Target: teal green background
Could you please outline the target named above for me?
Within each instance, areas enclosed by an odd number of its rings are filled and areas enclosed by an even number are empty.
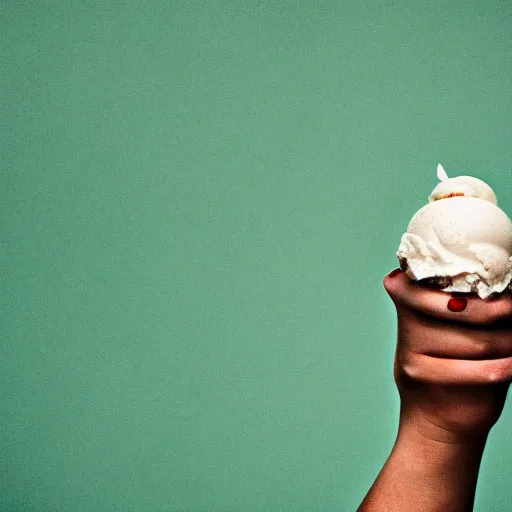
[[[397,265],[394,254],[409,220],[436,184],[435,168],[440,161],[451,175],[472,174],[492,184],[505,211],[512,215],[512,8],[509,1],[480,2],[198,1],[3,2],[1,6],[2,70],[1,162],[2,166],[1,229],[2,286],[0,510],[5,511],[348,511],[356,509],[390,450],[396,429],[398,404],[391,373],[396,326],[393,309],[381,286],[382,276]],[[512,414],[509,403],[487,447],[477,497],[477,511],[507,510],[511,501]]]

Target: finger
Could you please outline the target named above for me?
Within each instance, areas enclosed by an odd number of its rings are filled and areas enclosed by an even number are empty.
[[[400,350],[407,350],[415,353],[429,355],[437,357],[458,359],[488,359],[512,356],[512,328],[496,326],[480,326],[445,320],[425,315],[412,310],[398,307],[398,329]]]
[[[420,354],[409,354],[407,360],[402,366],[402,370],[409,378],[426,383],[437,384],[477,385],[494,384],[508,382],[512,379],[512,357],[475,361],[460,359],[446,359]]]
[[[452,295],[446,292],[425,287],[410,279],[402,271],[387,274],[383,282],[385,289],[396,304],[409,309],[421,312],[426,315],[436,318],[471,324],[488,325],[504,322],[511,322],[512,316],[512,297],[510,293],[504,293],[494,300],[485,300],[473,295],[464,295],[462,302],[466,301],[464,309],[459,311],[450,310],[448,306]]]

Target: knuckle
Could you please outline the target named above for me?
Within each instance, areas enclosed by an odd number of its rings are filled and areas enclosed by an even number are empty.
[[[485,379],[487,383],[491,384],[495,384],[502,383],[511,379],[512,367],[509,365],[506,366],[498,366],[491,368],[487,374]]]
[[[474,351],[476,356],[480,359],[488,359],[494,356],[496,351],[493,341],[489,340],[490,341],[481,341],[477,343],[474,347]]]
[[[421,371],[419,367],[415,364],[410,361],[403,363],[402,365],[402,373],[409,379],[414,381],[418,381],[421,380]]]
[[[512,319],[512,300],[508,299],[503,299],[493,305],[493,307],[489,313],[484,318],[485,323],[493,325],[493,324],[510,322]]]
[[[496,384],[501,382],[505,380],[503,371],[497,369],[489,372],[486,376],[486,382],[490,384]]]
[[[393,300],[396,295],[395,285],[394,287],[393,279],[388,276],[385,276],[383,280],[383,286],[388,295],[389,295]]]

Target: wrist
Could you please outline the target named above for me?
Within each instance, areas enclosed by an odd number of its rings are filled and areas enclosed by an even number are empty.
[[[384,510],[396,512],[403,510],[457,512],[472,510],[479,468],[487,437],[488,432],[461,435],[439,427],[420,417],[407,417],[401,413],[399,429],[394,447],[385,465],[358,511],[362,512]]]
[[[472,485],[476,485],[476,479],[488,436],[488,431],[456,432],[440,427],[421,417],[405,417],[401,415],[398,433],[395,445],[393,449],[394,456],[402,462],[409,472],[421,479],[427,477],[437,480],[442,475],[442,480],[447,483],[450,481],[450,475],[465,475],[461,478]]]
[[[474,428],[470,430],[456,429],[451,429],[438,425],[419,413],[414,415],[401,412],[400,417],[398,435],[397,440],[406,439],[414,440],[414,442],[427,447],[431,447],[437,445],[451,445],[455,447],[459,446],[465,449],[472,448],[484,447],[490,430],[490,428],[480,429]]]

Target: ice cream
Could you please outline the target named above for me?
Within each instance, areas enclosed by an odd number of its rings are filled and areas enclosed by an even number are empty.
[[[496,197],[491,187],[479,179],[468,176],[449,178],[441,165],[437,165],[440,182],[429,197],[429,203],[418,211],[411,220],[406,232],[402,237],[397,253],[402,267],[409,278],[433,284],[447,292],[457,292],[476,293],[482,298],[502,292],[512,284],[512,223],[508,217],[497,205]]]

